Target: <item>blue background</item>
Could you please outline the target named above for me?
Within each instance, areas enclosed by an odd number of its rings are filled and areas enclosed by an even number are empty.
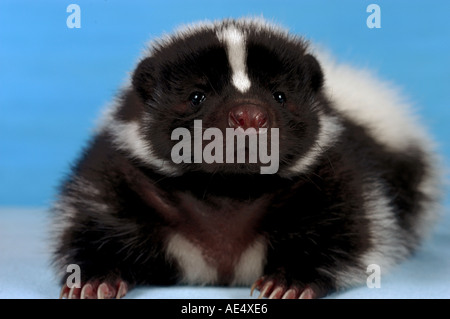
[[[54,198],[57,186],[89,137],[103,108],[116,94],[137,61],[148,40],[169,32],[179,25],[199,20],[247,16],[263,16],[330,49],[339,60],[372,70],[383,78],[399,85],[410,99],[437,142],[446,166],[450,158],[450,107],[450,1],[416,0],[388,0],[354,1],[350,0],[270,1],[261,0],[193,1],[167,0],[163,1],[73,0],[36,1],[0,0],[0,298],[56,298],[60,287],[53,271],[49,266],[50,255],[47,208]],[[369,289],[365,286],[334,296],[338,298],[450,298],[450,216],[447,216],[416,256],[382,278],[382,289]],[[156,288],[141,287],[130,293],[128,298],[248,298],[249,288],[180,287]],[[381,29],[369,29],[366,25],[367,7],[371,2],[381,6]],[[66,27],[67,5],[75,3],[81,7],[81,29],[70,29]],[[450,201],[447,194],[445,212],[449,210]]]
[[[48,206],[54,197],[56,187],[88,138],[102,109],[114,96],[135,64],[148,40],[171,31],[179,25],[199,20],[247,16],[261,16],[282,24],[291,30],[327,47],[342,61],[373,70],[382,77],[398,84],[417,106],[419,113],[437,141],[447,163],[450,156],[449,129],[450,109],[450,44],[449,1],[317,1],[266,1],[262,0],[194,1],[119,1],[115,0],[93,1],[32,1],[2,0],[0,4],[0,206]],[[381,29],[370,29],[365,25],[368,14],[365,9],[372,2],[381,6]],[[81,9],[81,29],[69,29],[66,25],[67,5],[77,3]]]

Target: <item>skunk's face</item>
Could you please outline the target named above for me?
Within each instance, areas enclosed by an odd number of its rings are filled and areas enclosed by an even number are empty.
[[[152,147],[152,155],[162,160],[174,171],[194,171],[242,173],[259,173],[262,166],[270,166],[260,156],[263,151],[279,163],[273,173],[284,171],[295,165],[313,149],[320,134],[320,118],[326,107],[326,103],[321,91],[323,79],[321,69],[315,58],[306,53],[306,46],[303,41],[273,29],[248,23],[230,22],[190,29],[153,46],[150,56],[142,60],[135,71],[132,80],[133,92],[142,104],[143,113],[140,117],[140,131]],[[236,147],[232,150],[226,148],[231,139],[226,133],[244,131],[254,138],[247,137],[245,148],[246,152],[244,163],[238,163],[237,137],[233,137]],[[267,141],[267,150],[261,149],[262,138]],[[257,160],[252,162],[249,154],[252,149]],[[256,140],[257,145],[249,146]]]

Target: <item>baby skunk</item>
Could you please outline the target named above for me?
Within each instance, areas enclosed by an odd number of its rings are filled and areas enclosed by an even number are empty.
[[[319,298],[336,291],[366,283],[368,265],[377,264],[383,272],[410,255],[422,240],[435,216],[440,183],[430,140],[410,114],[408,107],[391,87],[374,79],[367,73],[333,63],[327,56],[315,54],[304,40],[260,19],[231,19],[186,27],[153,43],[132,74],[130,83],[104,117],[102,124],[63,185],[54,207],[56,243],[54,260],[62,279],[62,298],[122,298],[134,285],[247,285],[260,291],[260,297],[279,298]],[[81,288],[67,284],[69,263],[80,266]],[[231,152],[224,147],[238,139],[240,133],[246,139],[244,159],[238,160],[238,149]],[[257,146],[261,148],[257,160],[250,161],[250,137],[257,137]],[[231,129],[236,135],[226,135]]]

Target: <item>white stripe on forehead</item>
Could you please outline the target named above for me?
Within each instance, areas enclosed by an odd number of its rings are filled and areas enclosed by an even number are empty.
[[[240,92],[245,93],[251,87],[251,83],[247,74],[246,65],[246,58],[245,35],[244,33],[233,26],[217,31],[217,36],[221,42],[222,42],[226,45],[227,49],[228,60],[232,70],[232,83]]]

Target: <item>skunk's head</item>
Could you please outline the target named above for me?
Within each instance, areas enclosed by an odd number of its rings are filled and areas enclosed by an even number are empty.
[[[269,173],[291,174],[306,169],[321,150],[321,141],[336,124],[331,116],[327,116],[328,108],[322,89],[323,75],[319,63],[309,52],[305,41],[261,20],[227,20],[188,27],[168,37],[153,43],[148,54],[141,60],[132,76],[132,88],[125,93],[124,103],[115,111],[116,127],[116,139],[121,147],[129,150],[138,158],[164,173],[175,175],[190,171],[233,173],[262,173],[261,167],[273,166]],[[237,135],[245,129],[247,134],[244,160],[240,159],[238,138],[233,136],[235,148],[231,149],[231,136],[226,134],[234,131]],[[263,139],[267,141],[266,150],[260,147]],[[271,163],[260,155],[269,155]],[[138,138],[138,142],[130,140]],[[250,145],[256,141],[257,145]]]

